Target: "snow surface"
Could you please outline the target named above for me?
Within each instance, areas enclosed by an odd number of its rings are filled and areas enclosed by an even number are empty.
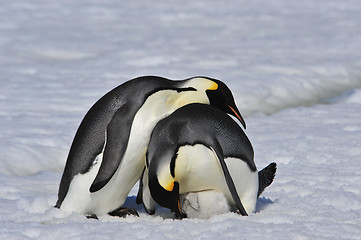
[[[361,239],[361,231],[361,2],[357,0],[251,1],[238,0],[222,1],[148,1],[84,0],[72,1],[38,0],[34,1],[19,0],[0,2],[0,183],[0,239],[263,239]],[[206,219],[174,220],[167,210],[158,210],[155,216],[148,216],[141,207],[135,204],[136,185],[125,205],[136,207],[141,217],[116,218],[105,216],[98,221],[88,219],[75,213],[66,213],[52,207],[56,203],[58,186],[71,142],[81,119],[92,104],[105,93],[122,82],[141,75],[158,75],[175,79],[182,79],[198,75],[203,75],[223,80],[232,89],[238,105],[247,122],[247,134],[254,146],[256,164],[260,169],[273,161],[278,162],[278,171],[274,182],[259,199],[256,213],[246,218],[229,212]]]

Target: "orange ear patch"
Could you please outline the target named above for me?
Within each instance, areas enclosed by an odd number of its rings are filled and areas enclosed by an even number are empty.
[[[214,82],[212,82],[211,86],[206,90],[217,90],[218,88],[218,84]]]
[[[174,185],[174,181],[173,181],[169,183],[165,188],[167,191],[173,191]]]

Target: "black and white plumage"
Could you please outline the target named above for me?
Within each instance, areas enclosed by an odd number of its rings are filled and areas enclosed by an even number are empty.
[[[145,156],[151,132],[158,121],[167,116],[177,109],[185,105],[196,102],[213,105],[220,109],[233,115],[239,119],[244,126],[246,126],[236,106],[231,92],[225,84],[219,80],[203,77],[196,77],[184,80],[176,81],[154,76],[145,76],[128,81],[112,90],[105,95],[94,104],[85,116],[78,129],[73,141],[67,160],[59,188],[58,197],[56,207],[68,211],[72,211],[90,215],[102,215],[113,211],[122,206],[129,192],[141,175],[145,162]]]
[[[247,215],[255,210],[256,202],[259,195],[273,180],[275,171],[275,165],[271,170],[258,173],[254,160],[253,148],[249,140],[239,125],[225,113],[214,107],[208,105],[193,103],[185,106],[177,110],[169,116],[158,123],[153,131],[147,153],[147,167],[144,171],[137,200],[138,203],[143,203],[148,213],[153,214],[155,210],[155,202],[174,211],[179,216],[185,216],[180,201],[180,195],[196,192],[209,191],[215,191],[223,194],[230,206],[238,210],[240,214]],[[259,174],[266,176],[259,185]]]

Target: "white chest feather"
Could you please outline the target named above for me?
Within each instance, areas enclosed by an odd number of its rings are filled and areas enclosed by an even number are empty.
[[[193,102],[210,103],[204,92],[179,92],[171,90],[164,90],[155,93],[148,98],[135,115],[131,129],[127,148],[124,154],[121,162],[112,178],[103,188],[96,192],[90,194],[89,188],[94,180],[102,161],[102,154],[98,155],[96,164],[85,174],[79,174],[74,177],[69,187],[68,192],[60,208],[67,211],[74,211],[86,214],[93,213],[99,215],[105,214],[121,206],[124,202],[129,192],[138,180],[145,165],[145,156],[151,133],[157,122],[167,116],[180,107]]]
[[[178,152],[178,156],[176,160],[175,173],[175,180],[179,182],[180,188],[180,194],[186,194],[190,192],[198,192],[212,190],[223,194],[231,206],[235,204],[234,203],[225,180],[223,172],[217,157],[212,150],[202,145],[197,145],[193,146],[185,146],[180,148]],[[250,213],[254,211],[257,198],[258,186],[258,173],[250,171],[248,165],[242,160],[235,158],[226,158],[225,161],[236,188],[243,205],[247,212]]]

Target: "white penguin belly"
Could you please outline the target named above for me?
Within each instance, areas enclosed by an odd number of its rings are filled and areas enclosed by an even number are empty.
[[[191,192],[195,192],[207,190],[215,190],[220,192],[224,192],[225,187],[225,183],[224,178],[222,173],[222,169],[217,159],[211,150],[203,145],[198,144],[193,146],[183,146],[179,148],[177,155],[175,166],[175,178],[179,184],[180,190],[179,189],[180,194]]]
[[[71,183],[67,194],[61,206],[61,210],[74,211],[84,214],[90,214],[103,215],[120,207],[125,201],[129,192],[139,178],[144,166],[146,149],[150,136],[150,130],[139,127],[135,118],[127,148],[121,162],[113,176],[103,188],[94,193],[90,193],[89,189],[96,176],[102,161],[102,153],[98,157],[98,161],[86,174],[79,174],[74,177]]]
[[[238,193],[244,208],[248,214],[255,212],[256,208],[257,197],[259,185],[258,172],[252,172],[248,166],[245,162],[239,159],[235,158],[226,158],[225,161],[228,167],[228,169],[233,180]],[[232,198],[232,205],[234,204]]]
[[[71,182],[66,196],[61,204],[60,209],[70,212],[75,211],[86,215],[89,204],[91,204],[91,199],[89,190],[90,186],[94,180],[99,169],[100,165],[102,161],[103,154],[101,152],[96,158],[91,169],[87,173],[74,176]]]
[[[178,108],[191,102],[199,102],[210,103],[204,94],[198,95],[198,98],[191,98],[186,100],[180,96],[183,94],[188,97],[188,92],[181,93],[171,90],[164,90],[149,96],[145,102],[135,115],[129,137],[128,145],[121,162],[112,178],[103,188],[96,192],[90,193],[89,189],[97,174],[102,161],[102,153],[97,157],[97,161],[87,173],[75,175],[71,182],[66,196],[60,208],[66,211],[73,211],[85,214],[90,214],[103,215],[122,206],[132,188],[139,179],[145,164],[145,156],[150,138],[151,133],[158,121],[162,119],[174,111]],[[178,99],[182,101],[175,101]]]
[[[217,157],[213,151],[201,144],[199,144],[192,146],[184,146],[179,148],[178,155],[176,160],[175,173],[176,178],[180,186],[180,194],[185,194],[191,192],[197,192],[209,190],[213,190],[222,193],[229,202],[230,206],[234,206],[234,202],[226,183],[222,168]],[[226,158],[225,161],[242,203],[247,213],[254,212],[257,199],[258,185],[258,172],[251,172],[247,164],[242,160],[235,158]]]

